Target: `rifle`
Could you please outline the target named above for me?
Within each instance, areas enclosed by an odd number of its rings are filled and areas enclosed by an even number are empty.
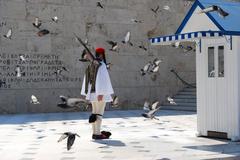
[[[81,39],[82,38],[78,37],[74,32],[74,34],[76,38],[80,43],[86,50],[88,54],[90,57],[90,61],[93,62],[94,61],[95,62],[97,60],[92,53],[88,47],[86,45]],[[98,62],[99,61],[97,61],[97,62]]]

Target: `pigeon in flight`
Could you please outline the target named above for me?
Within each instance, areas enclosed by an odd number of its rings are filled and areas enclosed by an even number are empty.
[[[173,98],[172,99],[169,95],[167,98],[167,99],[170,104],[176,105],[176,103]]]
[[[7,82],[0,80],[0,89],[4,83],[5,85],[6,83]]]
[[[51,18],[53,22],[58,23],[59,20],[57,16],[55,16]]]
[[[155,13],[156,15],[158,11],[160,7],[159,8],[159,4],[156,9],[151,8],[151,11]]]
[[[107,41],[107,43],[111,45],[111,49],[109,50],[113,51],[117,51],[118,45],[118,43],[113,41]]]
[[[166,5],[162,8],[165,10],[170,10],[170,7],[167,5]]]
[[[41,37],[50,33],[48,30],[44,29],[42,30],[41,30],[36,34],[40,37]]]
[[[40,104],[40,103],[37,98],[36,96],[32,95],[31,94],[31,98],[30,103],[35,104]]]
[[[86,105],[87,103],[87,101],[83,99],[79,98],[69,98],[65,96],[61,95],[60,94],[61,104],[60,102],[57,106],[64,109],[73,108],[80,108],[82,104],[83,105]]]
[[[131,22],[138,23],[143,23],[143,21],[135,19],[131,19]]]
[[[186,53],[194,49],[192,48],[194,47],[188,46],[186,46],[186,47],[180,44],[179,47],[179,48],[183,49],[183,52]]]
[[[112,65],[114,64],[111,63],[107,63],[106,66],[108,70],[110,70]]]
[[[42,24],[39,19],[40,18],[36,17],[34,23],[32,23],[34,27],[38,28],[39,30],[41,25]]]
[[[19,55],[20,61],[26,61],[26,57],[25,59],[24,55],[21,54]]]
[[[138,46],[140,48],[146,51],[147,51],[147,49],[143,44],[142,42],[142,44]]]
[[[128,33],[126,34],[123,41],[121,42],[125,44],[130,44],[132,47],[133,45],[130,41],[130,32],[126,32]]]
[[[152,64],[153,63],[149,62],[140,70],[142,76],[143,76],[148,72],[150,71],[150,66],[151,68]]]
[[[161,108],[159,107],[158,106],[159,102],[158,101],[154,102],[151,106],[149,104],[149,111],[145,113],[142,114],[142,116],[146,118],[159,120],[160,119],[156,118],[154,114]]]
[[[97,7],[99,7],[103,9],[104,7],[99,0],[98,2],[97,0]]]
[[[213,6],[210,6],[206,8],[199,12],[201,13],[205,13],[214,12],[214,11],[218,12],[219,15],[224,18],[230,14],[225,11],[220,7],[216,5],[211,5]]]
[[[60,142],[68,137],[67,142],[67,150],[70,150],[73,144],[74,144],[75,138],[76,136],[80,137],[78,134],[69,132],[65,132],[65,134],[64,132],[60,138],[59,138],[58,142]]]
[[[119,99],[118,96],[114,96],[113,99],[113,101],[111,103],[112,107],[118,107],[119,103]]]
[[[163,60],[157,59],[159,58],[155,58],[153,61],[153,64],[157,66],[159,66],[162,61]]]
[[[6,38],[11,39],[12,35],[12,29],[9,29],[6,35],[3,36]]]
[[[144,103],[143,110],[149,111],[150,109],[149,110],[150,106],[150,102],[149,101],[145,101]]]
[[[180,42],[174,42],[176,43],[172,44],[173,47],[178,48],[179,48]]]
[[[161,64],[162,60],[160,60],[157,58],[152,61],[154,62],[150,64],[152,64],[150,72],[154,73],[158,72],[160,67],[160,62]]]
[[[56,74],[56,76],[61,75],[62,71],[64,71],[68,72],[67,68],[63,66],[64,67],[60,67],[62,68],[56,70],[53,74]]]
[[[20,66],[17,65],[15,69],[15,74],[17,78],[18,76],[18,78],[22,76],[25,76],[25,72],[22,72]]]

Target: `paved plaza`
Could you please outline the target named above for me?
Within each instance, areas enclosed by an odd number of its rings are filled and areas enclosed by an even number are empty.
[[[3,160],[102,160],[182,160],[211,159],[225,158],[226,159],[238,159],[236,156],[240,155],[240,143],[223,140],[200,137],[196,137],[196,113],[192,112],[186,112],[162,110],[158,112],[157,116],[160,120],[147,120],[140,116],[143,111],[137,110],[129,111],[109,111],[105,112],[105,117],[103,123],[103,129],[113,132],[111,139],[94,141],[91,138],[91,127],[88,123],[89,112],[59,113],[38,114],[18,115],[6,115],[0,116],[0,159]],[[77,137],[71,150],[67,151],[66,146],[66,140],[59,143],[57,141],[63,132],[67,131],[76,132],[82,137]]]

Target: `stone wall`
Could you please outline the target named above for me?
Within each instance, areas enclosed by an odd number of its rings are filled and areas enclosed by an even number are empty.
[[[169,71],[173,68],[176,69],[183,78],[188,82],[195,83],[195,56],[194,52],[184,53],[181,49],[177,49],[170,46],[151,46],[148,42],[148,38],[160,35],[173,34],[181,22],[192,3],[184,0],[173,1],[167,0],[101,0],[104,8],[96,7],[96,0],[0,0],[0,79],[7,82],[0,89],[0,113],[55,112],[63,111],[55,106],[59,101],[59,95],[64,95],[72,97],[79,97],[83,75],[86,65],[79,61],[80,56],[83,49],[81,45],[75,40],[73,33],[77,33],[82,39],[88,39],[92,47],[105,47],[107,50],[107,61],[113,64],[110,74],[115,93],[119,96],[121,102],[120,109],[141,108],[145,98],[153,101],[159,99],[161,103],[165,101],[165,96],[174,94],[180,89],[184,87],[182,83]],[[155,58],[163,59],[156,81],[152,81],[149,75],[142,77],[139,71],[146,63]],[[42,21],[41,29],[48,29],[51,34],[41,37],[37,36],[38,29],[32,25],[36,16]],[[110,46],[106,41],[108,40],[119,41],[119,51],[115,52],[109,51]],[[133,47],[121,43],[125,35],[129,30],[131,33],[131,40],[134,45]],[[63,72],[61,76],[57,76],[53,74],[56,69],[63,66],[67,68],[70,72]],[[18,79],[15,74],[15,69],[18,64],[26,75]],[[29,103],[32,94],[38,97],[41,104],[35,105]],[[11,28],[12,30],[12,39],[6,39],[3,35]],[[19,55],[22,54],[26,57],[26,62],[19,61]],[[58,23],[53,22],[50,18],[56,15],[59,19]],[[149,50],[146,51],[137,47],[143,43]],[[159,9],[157,14],[151,11],[151,8],[155,9],[159,5]],[[135,19],[143,21],[142,23],[135,23],[130,20]],[[165,5],[169,6],[169,10],[163,9]]]

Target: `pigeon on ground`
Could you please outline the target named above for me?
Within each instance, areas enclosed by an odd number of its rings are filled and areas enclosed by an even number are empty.
[[[116,51],[118,47],[118,43],[113,41],[107,41],[107,43],[111,45],[111,49],[109,50],[113,51]]]
[[[85,99],[77,98],[69,98],[65,96],[61,95],[60,94],[61,104],[60,102],[57,106],[64,109],[75,108],[80,108],[82,106],[87,104],[87,101]]]
[[[41,30],[36,34],[40,37],[41,37],[50,33],[48,30],[44,29],[42,30]]]
[[[18,64],[15,69],[15,74],[17,78],[18,76],[18,78],[22,76],[25,76],[25,72],[22,72],[20,66]]]
[[[34,27],[38,28],[39,29],[42,23],[40,21],[38,17],[36,17],[34,23],[32,23]]]
[[[155,13],[156,15],[158,11],[160,7],[159,8],[159,4],[156,9],[151,8],[151,11]]]
[[[56,23],[58,23],[58,19],[59,20],[57,16],[53,16],[55,17],[52,17],[52,21]]]
[[[126,34],[123,41],[122,42],[122,43],[131,45],[132,47],[133,45],[130,41],[130,37],[131,33],[130,32],[126,32],[128,33]]]
[[[225,11],[220,7],[216,5],[211,5],[213,6],[210,6],[206,8],[199,12],[201,13],[205,13],[214,12],[214,11],[218,12],[219,15],[224,18],[230,14]]]
[[[31,98],[30,103],[35,104],[40,104],[40,103],[37,98],[36,96],[32,95],[31,94]]]
[[[65,132],[65,134],[64,132],[60,138],[59,138],[58,142],[60,142],[68,137],[67,144],[67,150],[70,150],[73,144],[74,144],[75,138],[76,136],[80,137],[78,134],[70,132]]]
[[[172,99],[169,95],[167,98],[167,99],[170,104],[176,105],[176,103],[173,98]]]
[[[114,96],[113,99],[112,103],[111,101],[111,106],[114,107],[118,107],[119,103],[119,99],[118,96]]]
[[[12,29],[9,29],[6,35],[3,36],[6,38],[11,39],[12,35]]]
[[[159,120],[160,119],[156,118],[154,114],[161,108],[159,107],[158,106],[159,102],[158,101],[154,102],[150,107],[149,105],[149,112],[145,113],[142,114],[142,116],[146,118]]]
[[[97,7],[99,7],[103,9],[104,7],[99,0],[98,2],[97,0]]]

